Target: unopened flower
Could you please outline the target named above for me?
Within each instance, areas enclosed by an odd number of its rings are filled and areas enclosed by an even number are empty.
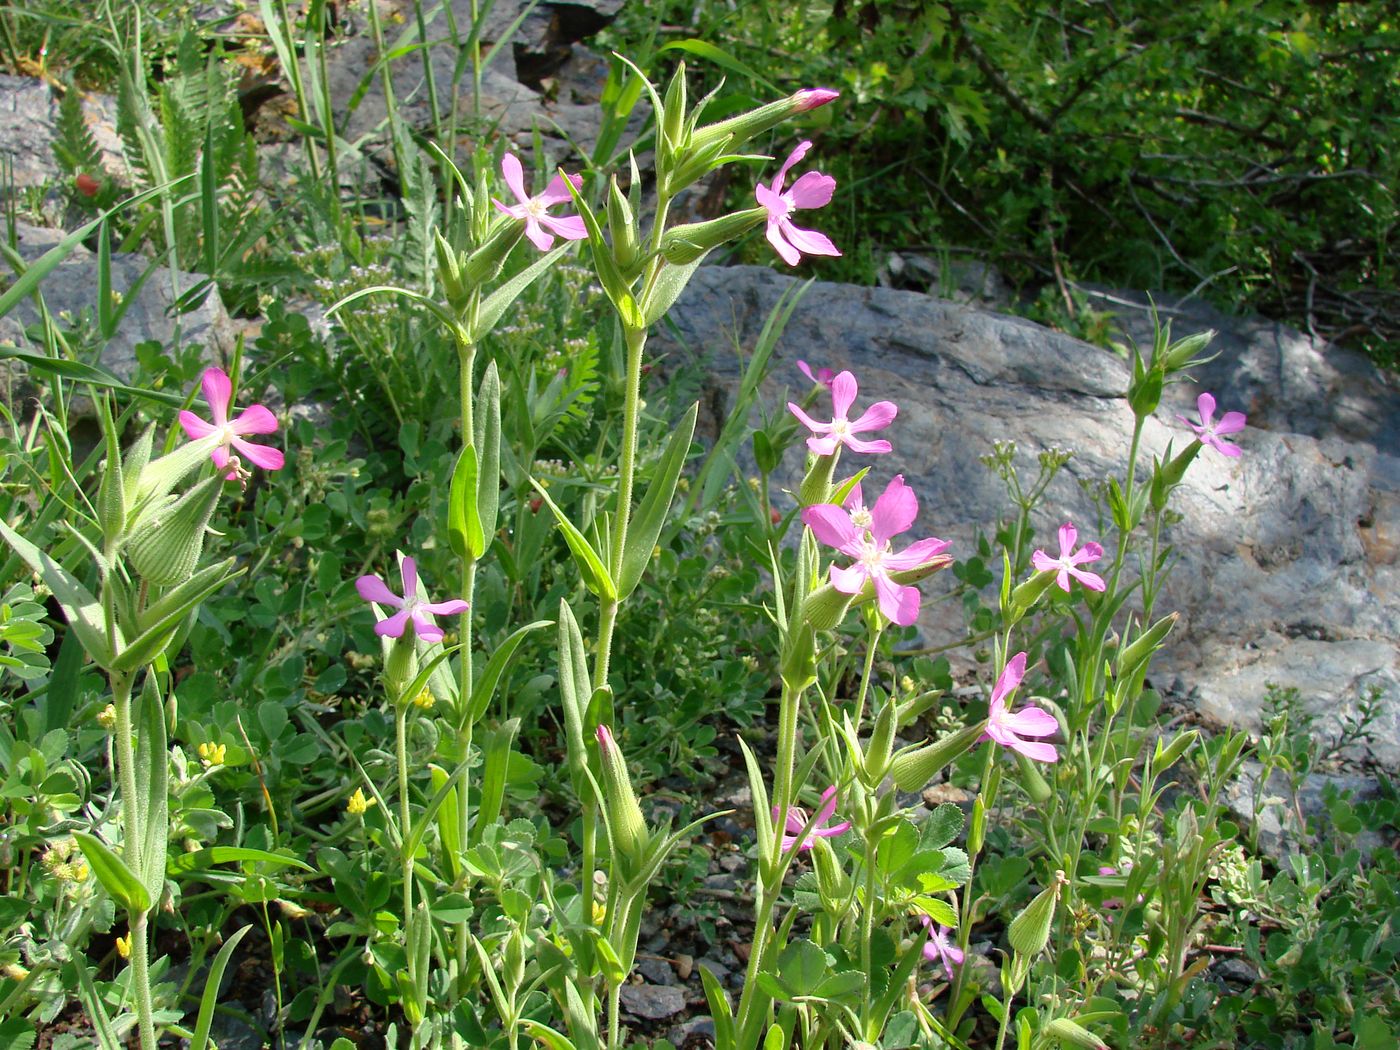
[[[414,559],[406,556],[402,561],[401,570],[404,592],[402,597],[393,593],[381,578],[370,575],[361,576],[356,581],[357,591],[364,600],[396,608],[398,612],[376,624],[375,631],[379,636],[402,637],[406,626],[411,622],[417,637],[428,643],[441,642],[445,632],[431,619],[435,615],[448,615],[461,613],[469,607],[467,601],[456,599],[433,604],[418,594],[419,582]]]
[[[435,703],[435,699],[429,687],[425,685],[414,697],[412,702],[416,707],[426,710],[432,708]]]
[[[218,433],[221,442],[211,453],[212,462],[221,469],[229,465],[231,447],[256,465],[266,470],[278,470],[284,466],[284,454],[277,449],[243,440],[246,435],[274,433],[279,427],[271,411],[261,404],[253,404],[241,411],[236,419],[229,419],[233,391],[230,378],[220,368],[209,368],[202,374],[202,388],[213,418],[212,425],[188,410],[181,411],[178,417],[180,424],[190,438],[196,440]],[[246,477],[247,473],[240,465],[232,468],[226,476],[230,480]]]
[[[1195,431],[1199,440],[1227,457],[1236,458],[1242,454],[1242,449],[1238,446],[1222,440],[1223,436],[1236,433],[1244,429],[1247,416],[1237,411],[1225,412],[1218,422],[1213,419],[1216,406],[1215,398],[1210,393],[1201,393],[1197,402],[1200,424],[1195,423],[1183,416],[1177,416]]]
[[[115,947],[120,957],[125,960],[130,958],[132,945],[130,932],[126,935],[117,937],[115,941]]]
[[[957,947],[952,938],[953,930],[940,924],[936,926],[928,915],[920,915],[921,922],[930,931],[923,947],[923,955],[928,962],[941,963],[949,980],[953,980],[954,974],[953,967],[962,964],[964,960],[964,952]]]
[[[539,250],[548,251],[554,244],[554,233],[567,240],[581,240],[588,236],[583,219],[576,215],[550,216],[547,208],[573,200],[562,175],[556,174],[542,193],[531,197],[525,189],[522,164],[512,153],[506,153],[502,160],[502,172],[507,185],[519,203],[515,205],[506,205],[493,197],[493,202],[499,210],[526,223],[526,235]],[[582,185],[582,176],[572,175],[568,178],[576,189]]]
[[[1021,737],[1046,737],[1055,734],[1060,727],[1052,715],[1034,706],[1028,706],[1013,714],[1007,710],[1007,700],[1020,684],[1025,674],[1027,654],[1022,652],[1015,655],[1008,663],[994,686],[989,709],[987,726],[981,740],[990,739],[1031,759],[1044,762],[1056,762],[1059,756],[1052,744],[1025,740]]]
[[[784,193],[784,184],[789,170],[803,158],[812,146],[811,141],[802,141],[781,166],[770,187],[760,182],[755,189],[756,200],[768,211],[766,238],[788,265],[798,265],[803,254],[836,257],[842,254],[826,236],[818,232],[797,227],[789,216],[795,210],[822,208],[830,202],[836,185],[834,178],[815,172],[806,172]]]
[[[822,792],[822,803],[815,815],[813,826],[804,838],[798,850],[811,850],[816,838],[830,838],[840,835],[851,827],[847,820],[834,825],[829,823],[835,815],[837,804],[837,791],[834,785]],[[782,838],[781,848],[784,853],[792,851],[808,822],[808,817],[804,810],[796,806],[788,808],[784,824],[785,833]],[[779,819],[779,807],[773,807],[773,819]]]
[[[836,374],[833,369],[825,367],[818,368],[814,373],[811,367],[804,361],[799,359],[796,363],[797,369],[813,383],[830,388]]]
[[[799,112],[805,112],[827,104],[839,97],[839,92],[833,89],[821,87],[799,90],[794,97],[796,99]]]
[[[898,553],[891,549],[891,538],[911,528],[918,512],[918,501],[912,489],[897,474],[868,512],[869,527],[860,526],[851,512],[834,504],[818,504],[804,509],[801,516],[818,540],[856,559],[855,565],[844,568],[833,565],[830,570],[830,584],[843,594],[858,594],[868,581],[873,585],[882,613],[895,624],[906,626],[914,622],[919,612],[921,597],[917,587],[898,584],[891,577],[890,572],[918,569],[941,557],[950,545],[947,541],[931,537],[917,541]]]
[[[347,801],[346,808],[348,814],[352,816],[361,816],[377,803],[377,799],[366,797],[361,788],[356,788]]]
[[[96,719],[100,727],[109,732],[116,726],[116,714],[114,704],[109,703],[97,714]]]
[[[1077,531],[1073,523],[1067,522],[1059,528],[1060,557],[1052,558],[1041,549],[1035,550],[1031,560],[1036,571],[1043,572],[1052,571],[1057,572],[1056,584],[1067,593],[1071,590],[1070,577],[1077,579],[1087,588],[1101,592],[1107,588],[1105,582],[1101,576],[1078,567],[1084,564],[1098,559],[1104,554],[1102,547],[1096,542],[1086,542],[1078,551],[1074,550],[1077,539]]]
[[[813,434],[807,440],[808,449],[820,456],[831,456],[841,444],[857,453],[878,454],[890,452],[892,447],[889,441],[881,439],[867,441],[854,436],[861,433],[883,429],[891,424],[897,415],[897,406],[891,401],[880,401],[872,405],[857,420],[850,420],[848,416],[858,394],[858,383],[851,372],[843,371],[833,378],[830,385],[833,403],[833,418],[831,422],[821,422],[813,419],[797,404],[789,401],[788,408]]]

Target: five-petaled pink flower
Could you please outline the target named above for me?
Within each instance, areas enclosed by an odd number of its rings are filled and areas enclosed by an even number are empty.
[[[916,586],[899,585],[889,573],[926,567],[945,557],[949,542],[935,538],[920,539],[896,554],[891,549],[891,538],[911,528],[918,513],[917,496],[898,474],[869,510],[857,504],[855,513],[834,504],[820,504],[807,507],[802,512],[803,521],[820,541],[856,559],[855,565],[844,568],[833,565],[830,569],[830,581],[837,590],[846,594],[858,594],[869,581],[874,587],[882,613],[896,625],[912,625],[918,614],[922,598]]]
[[[1031,759],[1048,763],[1058,761],[1057,752],[1052,744],[1025,740],[1021,737],[1047,737],[1055,734],[1059,728],[1058,723],[1052,715],[1034,706],[1028,706],[1013,714],[1007,710],[1007,700],[1020,684],[1025,674],[1027,654],[1022,652],[1015,655],[1008,663],[994,686],[989,709],[987,728],[980,740],[990,739]]]
[[[1033,568],[1038,572],[1053,571],[1058,573],[1056,584],[1067,593],[1071,590],[1070,577],[1077,579],[1087,588],[1101,592],[1107,590],[1103,577],[1078,567],[1084,564],[1102,558],[1104,551],[1097,542],[1087,542],[1077,551],[1073,550],[1077,539],[1077,530],[1071,522],[1067,522],[1059,528],[1060,558],[1052,558],[1041,549],[1034,550],[1032,557]]]
[[[825,367],[819,368],[814,372],[807,362],[799,359],[796,363],[798,370],[814,384],[818,384],[830,388],[836,375],[833,369]]]
[[[381,578],[369,574],[356,579],[356,588],[362,599],[398,609],[397,613],[377,623],[374,631],[380,636],[402,637],[405,628],[410,622],[417,637],[428,643],[440,642],[445,633],[433,620],[433,615],[447,615],[461,613],[470,606],[465,600],[457,599],[436,603],[428,602],[426,596],[419,596],[419,583],[415,559],[405,556],[400,567],[404,593],[402,597],[393,593]]]
[[[833,785],[821,794],[822,803],[815,816],[812,828],[801,842],[800,851],[811,850],[817,837],[828,838],[837,836],[849,829],[850,824],[847,820],[834,825],[828,824],[835,815],[837,804],[837,788]],[[800,807],[789,807],[784,824],[784,833],[780,847],[784,853],[792,851],[808,822],[807,814]],[[774,806],[773,817],[775,821],[779,818],[779,808]]]
[[[1199,396],[1197,404],[1200,421],[1199,425],[1182,416],[1177,417],[1195,431],[1199,440],[1227,457],[1236,458],[1242,454],[1242,449],[1238,446],[1222,440],[1223,436],[1239,432],[1245,428],[1247,416],[1237,411],[1225,412],[1218,422],[1213,419],[1216,406],[1215,398],[1210,393],[1203,393]]]
[[[965,954],[954,943],[951,936],[954,931],[950,928],[940,924],[935,926],[929,916],[920,914],[921,923],[929,930],[929,935],[923,947],[924,958],[930,962],[941,963],[949,980],[954,978],[953,966],[963,964]]]
[[[886,439],[862,440],[854,435],[886,428],[895,418],[898,410],[894,402],[884,401],[876,402],[854,422],[847,417],[858,393],[858,383],[850,371],[842,371],[830,381],[833,402],[834,416],[832,422],[826,423],[812,419],[797,403],[789,402],[788,409],[814,434],[807,439],[808,449],[820,456],[832,455],[841,444],[858,453],[876,454],[891,452],[892,446]]]
[[[221,441],[210,456],[220,470],[231,463],[230,446],[256,465],[266,470],[278,470],[284,466],[284,454],[278,449],[242,440],[245,435],[274,433],[279,427],[272,412],[260,404],[253,404],[242,410],[234,420],[229,419],[233,391],[230,377],[220,369],[210,367],[202,375],[202,388],[213,418],[212,425],[186,409],[180,412],[178,418],[180,425],[191,439],[198,440],[217,433]],[[229,480],[245,478],[249,473],[236,461],[226,476]]]
[[[784,184],[789,170],[804,157],[813,144],[804,140],[792,152],[779,170],[770,187],[760,182],[755,189],[756,200],[768,212],[766,236],[781,258],[789,265],[798,265],[803,254],[837,257],[842,254],[826,236],[818,232],[797,227],[789,216],[795,210],[822,208],[830,202],[836,185],[834,178],[814,171],[802,174],[785,193]]]
[[[567,240],[581,240],[588,236],[583,219],[579,215],[550,216],[547,212],[548,207],[573,200],[562,175],[556,174],[542,193],[532,197],[526,191],[521,163],[512,153],[505,153],[502,162],[502,172],[507,185],[519,203],[509,206],[494,198],[493,202],[499,210],[526,223],[526,235],[539,250],[546,251],[553,247],[555,233]],[[576,190],[582,183],[582,176],[572,174],[569,178]]]

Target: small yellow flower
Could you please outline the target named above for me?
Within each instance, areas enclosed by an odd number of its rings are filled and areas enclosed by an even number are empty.
[[[86,862],[80,861],[71,864],[71,872],[73,881],[78,882],[86,881],[90,873],[90,869]]]
[[[115,727],[116,721],[116,716],[114,704],[108,704],[97,716],[97,721],[100,727],[109,732]]]
[[[412,703],[417,707],[424,710],[432,708],[435,703],[435,698],[432,694],[429,688],[425,685],[414,697]]]
[[[116,948],[119,954],[122,959],[129,959],[131,954],[131,934],[123,936],[116,937]]]
[[[353,816],[361,816],[370,808],[376,804],[376,799],[366,797],[360,788],[356,788],[348,800],[346,807],[348,813]]]
[[[226,745],[206,742],[198,745],[197,752],[205,768],[223,765],[226,759],[227,750]]]
[[[592,917],[594,926],[601,926],[606,918],[607,910],[604,903],[594,900],[592,903]]]

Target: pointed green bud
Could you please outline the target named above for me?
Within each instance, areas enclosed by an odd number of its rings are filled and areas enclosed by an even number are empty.
[[[717,246],[730,242],[765,221],[768,212],[765,208],[759,207],[741,211],[706,222],[679,225],[668,230],[662,240],[661,252],[668,262],[678,265],[685,265],[693,262]]]
[[[1055,582],[1057,574],[1054,570],[1034,572],[1029,579],[1018,585],[1012,590],[1010,601],[1010,615],[1018,620],[1033,607]]]
[[[805,623],[816,630],[833,630],[843,620],[855,597],[837,590],[831,584],[827,583],[809,593],[800,607],[796,623]]]
[[[845,915],[851,896],[852,882],[842,869],[830,844],[823,838],[811,836],[807,840],[811,847],[810,854],[817,877],[819,895],[824,909],[834,915]]]
[[[615,174],[610,181],[607,208],[608,225],[611,236],[614,258],[619,269],[626,275],[637,264],[641,256],[639,232],[634,214],[625,194],[622,194]]]
[[[1218,355],[1201,355],[1217,333],[1213,330],[1207,330],[1181,339],[1167,348],[1160,363],[1164,371],[1168,375],[1207,363]]]
[[[839,448],[831,455],[820,456],[814,455],[809,457],[812,461],[799,489],[799,503],[803,507],[827,503],[830,499],[834,470],[839,453]]]
[[[203,548],[205,533],[221,494],[225,479],[222,470],[192,488],[173,502],[164,501],[142,513],[132,528],[126,551],[130,564],[143,579],[152,584],[166,586],[183,583],[193,575]]]
[[[864,775],[865,783],[870,786],[878,786],[890,770],[896,719],[897,705],[891,697],[885,703],[877,716],[864,756]]]
[[[986,822],[986,808],[983,796],[987,793],[985,786],[974,799],[968,824],[967,851],[970,857],[975,857],[980,853],[985,840]]]
[[[1118,655],[1116,670],[1117,677],[1121,679],[1132,677],[1150,658],[1161,645],[1176,623],[1179,618],[1179,613],[1174,612],[1155,623],[1130,644],[1121,650]]]
[[[725,140],[715,141],[703,148],[692,147],[686,151],[684,157],[667,176],[665,184],[669,195],[674,196],[726,162],[730,157]]]
[[[686,147],[685,134],[687,103],[685,62],[681,61],[668,87],[663,105],[664,109],[663,114],[658,114],[658,120],[662,129],[662,147],[666,154],[668,160],[680,154]],[[658,167],[669,167],[669,164],[662,164]]]
[[[1008,940],[1014,952],[1028,960],[1042,952],[1048,943],[1057,902],[1065,879],[1062,872],[1057,871],[1052,884],[1040,893],[1013,919],[1008,928]]]
[[[1185,752],[1194,746],[1199,738],[1199,730],[1192,729],[1178,735],[1171,743],[1164,746],[1163,738],[1159,737],[1156,742],[1152,764],[1153,773],[1159,773],[1169,768],[1177,762]]]
[[[1154,365],[1130,382],[1127,394],[1129,405],[1135,416],[1141,419],[1151,415],[1156,409],[1160,401],[1165,380],[1165,373],[1161,368]]]
[[[98,511],[103,534],[103,548],[109,560],[125,536],[127,506],[123,468],[114,428],[107,433],[107,455],[103,465],[103,471],[98,496]]]
[[[693,152],[718,143],[729,149],[736,149],[746,142],[796,115],[829,103],[839,96],[837,91],[823,88],[802,89],[788,97],[743,114],[696,129],[689,144]]]
[[[464,282],[467,287],[473,288],[495,279],[500,273],[512,250],[524,236],[525,224],[509,217],[501,217],[494,229],[489,231],[484,243],[468,256],[465,267]]]
[[[122,460],[122,465],[125,503],[128,509],[134,506],[139,496],[141,477],[150,460],[154,442],[155,424],[151,424],[127,450]]]
[[[1083,1050],[1108,1050],[1108,1045],[1087,1029],[1067,1018],[1056,1018],[1045,1027],[1046,1034],[1063,1046],[1077,1047]]]
[[[890,773],[899,790],[909,792],[922,790],[936,775],[959,757],[974,747],[985,730],[986,721],[979,722],[947,735],[934,743],[914,748],[904,748],[891,761]]]
[[[398,706],[406,706],[413,702],[414,696],[409,693],[408,686],[418,674],[418,662],[414,627],[406,625],[402,633],[389,644],[385,660],[384,679],[388,695]]]
[[[1151,480],[1151,500],[1153,509],[1159,512],[1165,509],[1172,492],[1181,482],[1187,469],[1197,456],[1203,446],[1199,440],[1193,440],[1180,454],[1156,465]]]
[[[222,436],[218,431],[207,436],[184,444],[169,454],[147,462],[140,469],[134,499],[127,499],[128,508],[139,516],[144,516],[148,505],[165,497],[186,477],[205,462],[222,441]]]
[[[638,866],[644,862],[649,842],[649,834],[629,777],[625,759],[607,727],[600,724],[597,729],[597,738],[600,749],[604,796],[612,838],[612,844],[618,859],[629,867]]]
[[[1032,802],[1038,805],[1048,802],[1052,795],[1052,790],[1039,769],[1037,763],[1018,753],[1016,758],[1020,775],[1020,781]]]
[[[437,275],[449,305],[459,314],[465,309],[469,299],[471,288],[465,278],[462,267],[462,259],[459,254],[446,240],[439,231],[434,229],[434,248],[437,260]]]

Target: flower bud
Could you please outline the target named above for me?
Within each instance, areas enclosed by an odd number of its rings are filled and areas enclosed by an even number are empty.
[[[1195,745],[1199,737],[1199,731],[1193,729],[1180,734],[1169,744],[1163,745],[1163,740],[1160,736],[1155,745],[1152,766],[1154,773],[1159,773],[1169,768],[1177,762],[1185,752]]]
[[[465,267],[464,281],[467,286],[475,287],[492,280],[499,275],[513,248],[524,236],[525,224],[514,219],[503,219],[497,223],[496,229],[488,234],[484,243],[468,256]]]
[[[1048,944],[1056,905],[1064,878],[1063,872],[1057,871],[1051,885],[1038,894],[1011,922],[1008,928],[1008,940],[1014,952],[1027,959],[1039,954]]]
[[[79,193],[88,198],[95,198],[101,190],[101,180],[86,172],[81,172],[75,178],[75,186]]]
[[[1140,419],[1152,414],[1160,402],[1166,374],[1156,364],[1136,375],[1129,385],[1127,396],[1130,407],[1136,417]]]
[[[705,222],[679,225],[668,230],[662,240],[661,252],[668,262],[678,265],[684,265],[693,262],[715,247],[733,240],[763,222],[767,216],[766,208],[759,207],[745,210]]]
[[[1038,768],[1038,764],[1017,752],[1016,757],[1021,783],[1032,802],[1038,805],[1042,805],[1049,801],[1052,795],[1052,789]]]
[[[877,716],[864,757],[864,771],[866,785],[877,785],[883,780],[891,765],[891,755],[895,729],[895,718],[898,704],[891,698],[886,701]]]
[[[980,721],[948,735],[933,743],[912,749],[905,749],[895,755],[890,765],[890,773],[896,786],[902,791],[918,791],[930,782],[934,776],[975,745],[985,730],[986,722]]]
[[[389,695],[397,705],[406,706],[412,702],[413,697],[406,694],[408,685],[418,673],[418,663],[415,639],[415,629],[406,626],[401,635],[394,639],[389,648],[385,663],[384,679]]]
[[[1160,362],[1162,368],[1168,375],[1206,363],[1218,355],[1199,356],[1216,335],[1213,329],[1182,338],[1167,348]]]
[[[1150,658],[1161,645],[1179,618],[1179,613],[1174,612],[1155,623],[1130,644],[1119,652],[1117,662],[1116,673],[1120,679],[1132,677]]]
[[[841,622],[855,597],[839,591],[829,583],[813,590],[804,600],[799,610],[797,622],[809,624],[814,630],[833,630]]]
[[[607,727],[600,724],[597,729],[597,736],[602,762],[604,801],[607,809],[613,848],[619,859],[630,865],[639,865],[644,857],[649,838],[644,818],[634,792],[626,766],[625,759]]]
[[[173,488],[203,463],[220,444],[223,435],[216,432],[203,438],[185,443],[172,452],[153,461],[149,460],[150,445],[144,435],[128,454],[128,462],[124,464],[124,476],[127,484],[131,484],[133,470],[136,474],[135,493],[127,492],[127,507],[144,516],[141,505],[158,500],[170,493]],[[144,445],[144,463],[141,459]]]
[[[469,299],[471,286],[466,280],[462,268],[462,259],[459,254],[446,240],[439,231],[434,230],[434,247],[437,260],[437,276],[443,287],[445,296],[449,304],[459,313],[465,309]]]
[[[687,102],[686,83],[686,68],[683,60],[679,64],[667,90],[663,105],[663,114],[660,122],[662,133],[661,148],[673,157],[681,153],[686,148],[685,135]]]
[[[800,90],[792,95],[749,112],[697,129],[692,136],[690,145],[692,149],[699,149],[727,139],[727,148],[732,150],[793,116],[827,104],[839,96],[839,92],[826,88],[810,88]]]
[[[1057,574],[1053,569],[1035,573],[1027,580],[1015,587],[1011,593],[1009,613],[1018,621],[1048,590],[1055,582]]]
[[[835,454],[822,456],[811,456],[812,461],[807,473],[800,485],[799,494],[799,502],[802,507],[824,504],[830,501],[833,474],[839,448]]]
[[[1090,1031],[1068,1018],[1056,1018],[1045,1027],[1046,1034],[1063,1046],[1079,1047],[1085,1050],[1108,1050],[1107,1045]]]
[[[610,181],[607,208],[608,225],[611,236],[614,258],[619,269],[626,274],[638,261],[641,254],[639,233],[635,217],[626,196],[622,192],[614,175]]]
[[[202,551],[205,533],[221,494],[224,482],[223,471],[219,471],[172,502],[165,501],[140,516],[131,529],[132,537],[127,546],[127,554],[131,565],[144,580],[156,585],[164,586],[182,583],[192,577]]]
[[[852,889],[851,881],[842,870],[833,849],[825,839],[813,837],[808,840],[811,845],[810,854],[817,877],[819,894],[823,907],[832,914],[841,915],[845,913]]]
[[[1171,493],[1184,477],[1185,472],[1203,447],[1199,440],[1194,440],[1179,454],[1163,463],[1156,464],[1151,480],[1151,501],[1153,509],[1159,512],[1165,509]]]
[[[125,533],[127,509],[124,476],[119,457],[115,451],[115,441],[109,443],[109,454],[103,466],[103,472],[98,495],[98,510],[105,544],[109,556],[121,541]]]

